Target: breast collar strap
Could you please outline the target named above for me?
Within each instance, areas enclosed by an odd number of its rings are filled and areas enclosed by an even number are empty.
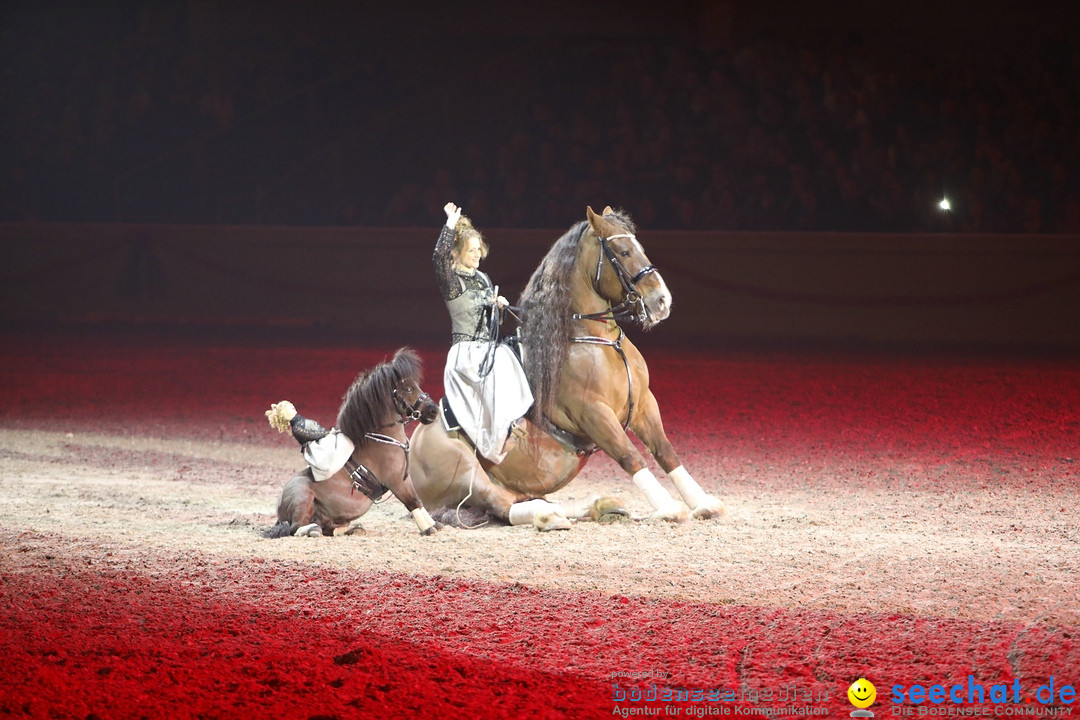
[[[628,411],[626,420],[623,424],[623,430],[627,429],[632,421],[634,411],[633,386],[633,380],[627,357],[622,345],[625,334],[620,326],[618,337],[614,340],[602,337],[590,336],[577,337],[571,338],[571,343],[590,344],[612,347],[616,350],[623,362],[628,381]]]
[[[356,462],[350,457],[346,462],[345,467],[349,472],[349,477],[352,482],[352,490],[361,492],[374,501],[380,500],[387,493],[387,488],[375,472],[363,464]],[[388,436],[376,433],[365,433],[365,438],[379,443],[397,446],[403,451],[405,458],[405,469],[402,477],[403,481],[409,475],[409,453],[410,447],[408,441],[402,442]]]

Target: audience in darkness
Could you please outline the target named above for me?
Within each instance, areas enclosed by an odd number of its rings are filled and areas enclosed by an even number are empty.
[[[148,12],[134,26],[111,25],[67,54],[44,47],[12,58],[3,79],[5,151],[0,159],[0,220],[430,226],[447,200],[458,202],[485,228],[562,228],[580,218],[585,204],[622,206],[644,227],[682,230],[1021,233],[1080,233],[1080,125],[1076,103],[1080,51],[1062,46],[970,50],[885,48],[851,34],[805,43],[760,35],[719,46],[643,38],[602,40],[548,37],[528,41],[463,43],[451,59],[441,47],[409,47],[408,57],[362,50],[331,38],[302,36],[292,41],[224,43],[209,55],[186,35],[182,15]],[[952,199],[952,212],[937,209],[943,195]]]

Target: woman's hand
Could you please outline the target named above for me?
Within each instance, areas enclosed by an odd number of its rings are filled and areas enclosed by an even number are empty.
[[[495,305],[501,310],[505,309],[509,304],[506,298],[500,295],[495,298]]]
[[[444,211],[447,216],[446,226],[451,229],[455,229],[462,212],[461,208],[457,206],[452,202],[448,202],[444,207]]]

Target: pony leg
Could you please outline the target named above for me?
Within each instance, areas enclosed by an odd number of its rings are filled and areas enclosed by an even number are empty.
[[[426,509],[421,506],[411,511],[414,520],[421,534],[426,536],[433,534],[440,528],[427,511]]]
[[[600,403],[587,403],[584,409],[582,420],[579,425],[592,440],[621,466],[631,476],[634,483],[642,492],[654,510],[646,519],[682,522],[688,520],[686,508],[672,497],[646,466],[644,460],[627,435],[613,412],[607,405]]]
[[[706,493],[679,461],[672,445],[665,434],[657,402],[650,390],[642,396],[642,411],[633,429],[669,477],[686,504],[691,509],[693,517],[699,519],[711,519],[725,515],[725,508],[720,499]]]
[[[315,502],[315,494],[312,488],[313,480],[310,468],[306,468],[288,481],[283,489],[277,508],[277,517],[280,525],[287,523],[292,529],[289,534],[295,536],[317,536],[323,534],[316,515]]]
[[[406,476],[400,483],[396,483],[390,487],[391,492],[410,512],[421,534],[426,536],[434,534],[440,528],[424,507],[410,477]]]

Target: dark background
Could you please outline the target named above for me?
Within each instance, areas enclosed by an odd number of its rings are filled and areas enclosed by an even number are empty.
[[[563,228],[580,217],[584,204],[622,204],[645,227],[690,230],[1032,233],[1080,232],[1077,4],[1065,2],[865,2],[693,1],[650,3],[556,1],[503,7],[478,2],[175,2],[5,2],[1,11],[3,153],[0,159],[0,220],[219,224],[435,226],[448,199],[463,205],[483,228]],[[954,204],[948,215],[935,206],[946,193]]]
[[[430,249],[449,199],[463,206],[494,246],[485,266],[507,296],[515,299],[549,244],[592,207],[621,206],[637,220],[640,237],[676,297],[672,319],[635,342],[736,348],[754,344],[1006,349],[1010,352],[1080,348],[1080,54],[1076,48],[1077,3],[692,1],[652,3],[558,1],[500,8],[479,1],[384,3],[178,0],[166,2],[6,2],[0,14],[0,326],[103,328],[107,326],[234,329],[323,331],[336,342],[447,342],[447,322],[430,267]]]

